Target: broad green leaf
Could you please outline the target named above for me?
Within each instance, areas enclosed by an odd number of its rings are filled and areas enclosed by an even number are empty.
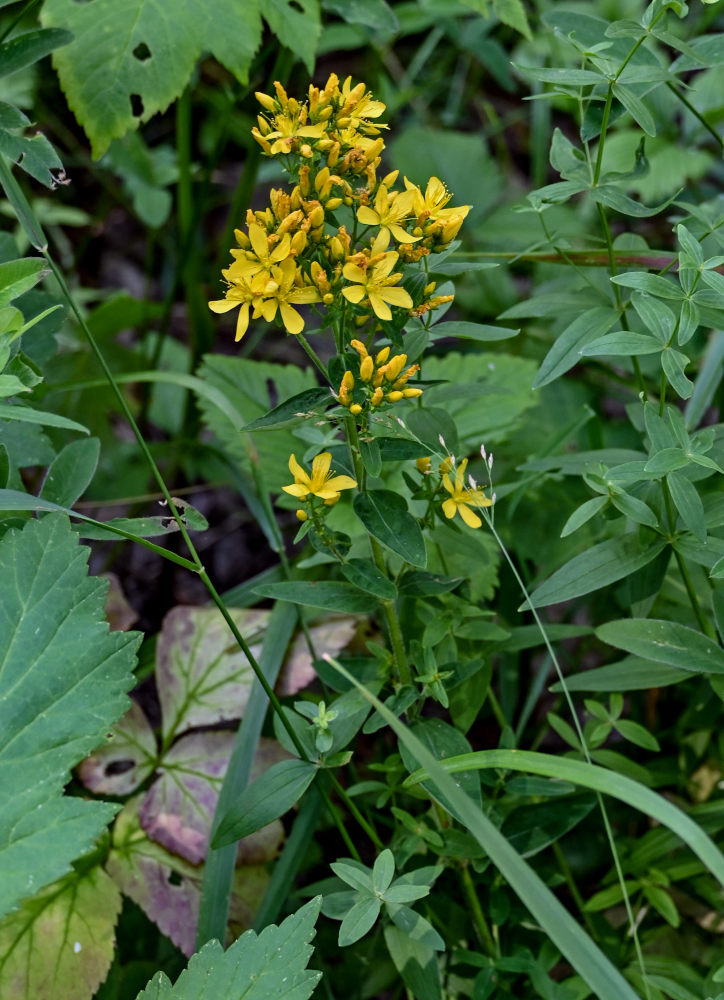
[[[61,450],[48,468],[40,494],[41,498],[69,507],[73,505],[85,491],[95,472],[100,450],[100,441],[96,438],[85,438],[70,443]]]
[[[666,477],[673,502],[685,526],[701,541],[705,541],[707,534],[703,504],[695,485],[681,473],[671,471]]]
[[[0,44],[0,76],[7,76],[33,64],[43,58],[57,48],[69,44],[73,39],[73,35],[66,30],[49,28],[26,32]]]
[[[243,469],[250,470],[253,461],[257,461],[272,492],[281,492],[281,487],[291,481],[288,465],[289,455],[300,450],[300,443],[288,427],[275,428],[254,436],[252,447],[251,436],[240,432],[241,427],[265,415],[271,409],[270,383],[275,387],[277,398],[286,399],[316,386],[314,374],[295,365],[281,365],[213,354],[206,355],[198,374],[197,382],[221,395],[225,403],[223,410],[217,401],[207,396],[200,388],[196,389],[205,424],[219,439],[226,453]]]
[[[388,490],[370,490],[365,493],[359,493],[354,497],[353,506],[355,512],[370,534],[411,565],[424,568],[427,560],[425,542],[417,520],[408,512],[406,501],[400,495]]]
[[[351,613],[359,613],[370,612],[371,597],[350,582],[306,581],[285,581],[258,586],[253,589],[255,594],[275,600],[289,601],[300,605],[334,611],[343,611]]]
[[[139,819],[148,836],[174,853],[185,858],[193,864],[200,864],[207,855],[210,830],[219,791],[233,749],[235,733],[227,731],[195,731],[184,734],[164,755],[156,771],[157,777],[146,793],[139,808]],[[284,829],[277,820],[245,840],[240,854],[245,863],[264,863],[276,857],[284,837]],[[276,741],[261,737],[250,773],[251,780],[258,778],[273,765],[287,758],[287,754]]]
[[[313,950],[310,944],[322,901],[319,895],[278,925],[270,924],[258,935],[253,931],[246,931],[225,953],[218,941],[211,941],[192,957],[187,968],[173,986],[163,971],[157,973],[135,1000],[199,1000],[204,994],[226,1000],[269,1000],[274,997],[284,1000],[308,1000],[322,976],[320,972],[305,970]]]
[[[618,331],[596,339],[589,343],[585,344],[580,353],[585,356],[621,356],[642,355],[660,352],[662,348],[662,344],[652,336],[626,331]]]
[[[0,817],[0,914],[68,871],[71,862],[90,846],[117,810],[114,805],[61,796],[71,768],[102,742],[111,726],[121,717],[129,704],[125,692],[132,686],[135,652],[141,637],[132,633],[109,633],[103,614],[107,583],[87,576],[88,548],[80,547],[66,517],[55,516],[28,522],[21,531],[10,531],[0,542],[0,577],[3,581],[3,596],[0,608],[0,780],[5,802]]]
[[[355,559],[342,563],[341,570],[346,579],[357,587],[369,593],[382,600],[395,600],[398,592],[396,586],[375,566],[369,560]]]
[[[517,335],[521,330],[499,326],[495,326],[465,321],[443,321],[431,327],[430,332],[432,339],[436,340],[443,337],[452,337],[479,342],[488,342],[509,339]]]
[[[353,905],[342,921],[339,931],[338,942],[340,947],[349,946],[363,937],[372,927],[378,918],[382,904],[380,899],[375,896],[360,899]]]
[[[666,475],[674,471],[685,467],[690,464],[690,459],[679,447],[673,446],[665,447],[655,453],[644,466],[644,473],[658,478]]]
[[[214,848],[220,847],[253,833],[283,815],[300,799],[318,773],[315,765],[303,760],[286,760],[274,765],[245,789],[220,821],[211,843]]]
[[[476,840],[556,946],[601,1000],[639,1000],[628,983],[552,893],[537,874],[510,845],[491,820],[466,794],[446,771],[445,762],[439,762],[420,740],[375,697],[365,690],[352,675],[336,663],[338,670],[361,690],[398,736],[399,740],[426,771],[438,797],[443,796],[453,809],[455,817]]]
[[[89,434],[89,430],[81,424],[55,413],[42,411],[22,405],[0,403],[0,419],[18,421],[76,431],[85,434]]]
[[[630,518],[637,523],[651,527],[658,527],[658,519],[649,506],[644,502],[635,497],[625,493],[619,494],[614,494],[611,499],[613,506],[626,516]]]
[[[112,879],[98,866],[78,873],[74,872],[45,889],[0,921],[0,995],[13,1000],[90,1000],[106,977],[114,956],[115,927],[121,908],[121,894]]]
[[[662,551],[666,544],[665,540],[658,538],[643,548],[634,532],[600,543],[570,560],[534,590],[527,601],[521,606],[521,610],[546,606],[585,595],[624,578],[637,571],[650,562]]]
[[[670,665],[678,669],[695,673],[724,674],[724,650],[715,641],[687,626],[671,621],[648,619],[624,619],[609,622],[596,629],[596,634],[603,642],[649,660]]]
[[[398,29],[399,23],[395,13],[385,0],[323,0],[323,9],[332,11],[349,23],[356,24],[362,24],[377,31],[394,32]]]
[[[562,375],[579,362],[585,345],[599,338],[608,331],[619,318],[618,312],[608,307],[595,307],[584,312],[575,318],[558,336],[542,363],[533,383],[533,388],[539,388],[548,384]]]
[[[676,319],[673,311],[656,297],[642,293],[634,293],[631,298],[634,308],[648,329],[660,342],[662,347],[669,341],[676,327]]]
[[[126,0],[121,5],[112,0],[93,0],[93,4],[79,4],[72,0],[45,0],[42,12],[43,25],[67,28],[75,35],[72,43],[54,52],[53,61],[69,104],[90,139],[94,158],[100,157],[114,140],[165,109],[180,96],[202,52],[209,51],[243,84],[247,82],[250,64],[260,42],[261,26],[258,3],[253,0],[240,4],[230,0],[217,0],[210,6],[199,0],[176,0],[172,17],[162,17],[152,0]],[[134,109],[132,98],[140,98],[140,106]]]
[[[214,608],[176,606],[164,618],[156,649],[156,682],[162,713],[162,733],[168,739],[193,728],[212,725],[242,717],[250,695],[254,675],[245,655],[237,645],[228,625],[219,611]],[[229,613],[255,656],[259,653],[269,617],[268,611],[229,608]]]
[[[319,387],[305,390],[275,407],[263,416],[245,425],[244,430],[248,431],[281,427],[297,422],[315,411],[320,412],[334,400],[328,388]]]
[[[599,766],[555,755],[517,750],[492,750],[475,752],[437,762],[449,774],[463,772],[471,768],[512,770],[541,775],[566,781],[609,795],[635,807],[671,830],[690,848],[724,887],[724,856],[700,826],[685,813],[662,796],[643,785],[623,775]],[[405,784],[436,779],[429,763],[410,776]]]
[[[141,827],[138,816],[139,796],[128,801],[114,824],[111,849],[106,862],[106,869],[123,893],[139,906],[150,920],[188,957],[194,952],[195,933],[199,910],[202,869],[150,839]],[[244,863],[238,867],[231,888],[229,915],[230,937],[249,928],[269,881],[269,877],[264,865]]]
[[[321,33],[321,26],[319,0],[260,0],[261,13],[280,42],[301,58],[310,74],[314,71],[316,49]]]
[[[47,264],[44,258],[24,258],[0,263],[0,306],[4,307],[28,290],[34,287],[48,271]]]

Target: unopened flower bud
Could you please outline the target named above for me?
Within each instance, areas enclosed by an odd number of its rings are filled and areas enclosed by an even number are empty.
[[[374,362],[379,366],[387,362],[391,350],[390,346],[386,346],[379,351]]]
[[[381,404],[384,398],[384,395],[382,389],[378,387],[375,390],[370,400],[372,407],[377,406]]]
[[[431,458],[428,456],[416,458],[415,462],[417,470],[422,474],[425,475],[429,474],[431,470]]]
[[[333,211],[337,208],[343,203],[343,199],[340,197],[334,197],[328,199],[326,203],[326,207],[328,211]]]
[[[389,392],[386,397],[389,402],[394,403],[398,401],[403,398],[403,392],[398,390],[394,390]]]
[[[419,388],[411,387],[402,389],[403,396],[406,398],[416,398],[422,395],[423,390]]]
[[[350,413],[356,416],[357,415],[362,412],[362,405],[355,403],[350,406]]]
[[[261,92],[255,92],[255,97],[265,110],[272,112],[276,109],[276,102],[271,96]]]
[[[367,355],[362,361],[360,367],[360,376],[363,381],[368,382],[371,380],[374,372],[374,363],[371,356]]]
[[[305,522],[308,518],[307,512],[302,509],[297,509],[296,514],[297,519],[301,522]]]

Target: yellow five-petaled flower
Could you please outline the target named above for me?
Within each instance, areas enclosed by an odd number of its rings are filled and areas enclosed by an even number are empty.
[[[281,487],[284,491],[300,500],[304,500],[311,495],[321,498],[326,502],[334,502],[339,499],[341,490],[350,489],[357,487],[357,482],[349,476],[330,473],[331,453],[323,452],[315,457],[312,464],[311,477],[297,461],[294,453],[289,457],[289,469],[294,477],[294,483],[287,486]]]
[[[343,268],[344,278],[354,283],[342,289],[342,293],[350,302],[357,304],[367,297],[374,313],[379,319],[387,321],[393,317],[389,305],[408,309],[412,308],[413,302],[408,292],[397,284],[402,277],[401,273],[391,273],[399,257],[395,251],[381,252],[389,243],[389,234],[383,229],[369,251],[368,265],[365,269],[353,261],[347,262]]]
[[[448,519],[453,518],[455,514],[459,513],[464,522],[471,528],[479,528],[482,523],[480,517],[471,510],[470,505],[478,507],[488,507],[492,505],[492,500],[485,495],[481,488],[466,486],[464,477],[468,462],[466,457],[455,471],[454,482],[450,477],[451,464],[448,460],[441,465],[443,486],[450,495],[442,504],[443,512]]]

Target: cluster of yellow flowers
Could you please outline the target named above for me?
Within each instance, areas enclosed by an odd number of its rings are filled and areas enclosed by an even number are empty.
[[[483,520],[470,507],[485,508],[493,505],[495,497],[488,497],[469,475],[467,483],[465,475],[469,459],[464,459],[456,467],[454,457],[446,457],[439,466],[442,489],[450,495],[442,502],[442,509],[446,518],[451,519],[458,513],[464,523],[473,529],[481,527]],[[428,456],[416,459],[416,466],[421,475],[428,476],[433,473],[431,457]],[[489,472],[492,466],[492,455],[486,463]]]
[[[349,409],[351,414],[358,416],[366,410],[379,408],[385,404],[418,397],[422,394],[422,389],[417,387],[407,387],[407,381],[420,369],[418,363],[405,368],[408,356],[404,353],[390,357],[390,346],[384,347],[373,357],[361,341],[354,339],[349,345],[359,354],[359,362],[357,378],[350,369],[345,371],[337,396],[341,405]]]
[[[451,296],[433,297],[434,283],[427,284],[418,303],[401,284],[403,273],[394,269],[400,260],[409,264],[448,247],[460,228],[470,206],[448,207],[451,196],[439,178],[431,177],[424,192],[404,177],[404,190],[394,190],[399,171],[376,177],[384,142],[380,134],[387,126],[377,121],[386,106],[373,98],[363,82],[353,86],[350,77],[341,84],[333,73],[323,89],[311,85],[306,102],[290,98],[278,82],[275,95],[256,93],[263,110],[252,133],[266,155],[281,157],[295,184],[291,191],[272,189],[269,206],[262,211],[247,211],[246,231],[235,230],[238,248],[231,251],[234,261],[223,273],[227,286],[224,297],[208,304],[217,314],[239,308],[236,339],[243,337],[251,318],[272,321],[278,316],[288,333],[301,334],[305,322],[295,306],[318,303],[333,313],[351,309],[356,324],[393,320],[392,307],[406,312],[400,315],[400,327],[410,314],[419,316],[449,300]],[[335,213],[346,213],[341,225]]]

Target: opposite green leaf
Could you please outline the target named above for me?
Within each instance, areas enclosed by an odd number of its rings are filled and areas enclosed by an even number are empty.
[[[387,547],[412,565],[424,568],[427,561],[425,542],[417,520],[409,513],[405,499],[390,490],[370,490],[366,493],[358,493],[353,500],[354,511],[370,533]]]
[[[10,531],[0,542],[0,578],[4,583],[0,612],[0,781],[5,805],[0,813],[0,915],[69,870],[70,862],[88,848],[117,811],[115,806],[61,795],[71,768],[103,741],[107,732],[129,706],[125,693],[133,683],[132,669],[140,635],[108,631],[104,605],[107,583],[87,576],[88,549],[81,547],[65,516],[52,516],[28,522],[22,531]]]
[[[94,158],[100,157],[114,140],[168,107],[181,94],[202,51],[209,51],[242,83],[247,83],[249,67],[261,39],[261,22],[257,0],[240,3],[230,0],[177,0],[172,10],[160,7],[151,0],[95,0],[91,3],[77,3],[73,0],[46,0],[41,16],[44,25],[67,28],[75,35],[72,43],[55,52],[53,60],[70,107],[90,138]]]

